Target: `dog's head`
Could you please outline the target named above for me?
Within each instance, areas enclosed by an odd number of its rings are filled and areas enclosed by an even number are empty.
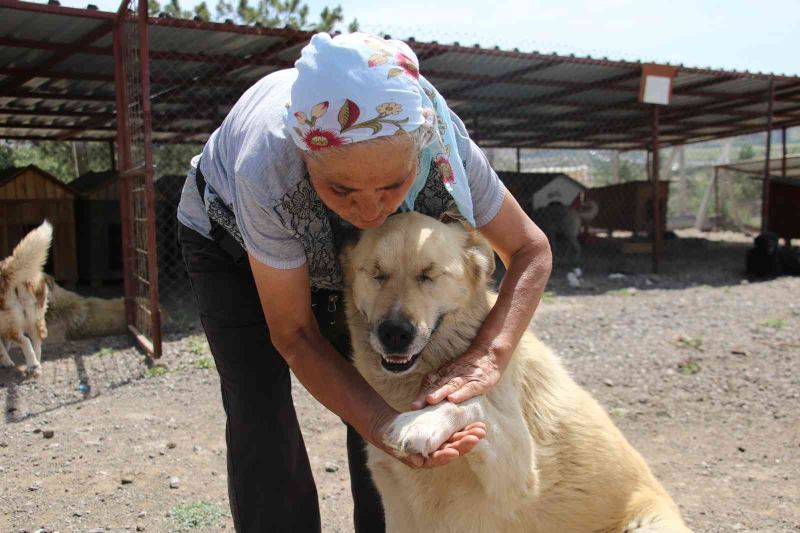
[[[471,300],[479,294],[485,298],[487,283],[494,269],[494,254],[488,243],[476,233],[457,223],[447,224],[417,213],[407,213],[392,217],[379,228],[365,231],[355,243],[345,246],[342,255],[343,270],[348,288],[348,311],[355,344],[363,339],[380,357],[380,362],[385,373],[404,374],[416,368],[424,351],[427,359],[442,357],[441,350],[424,350],[445,320],[457,320],[457,313],[470,308]],[[428,360],[426,367],[437,366],[444,361]]]

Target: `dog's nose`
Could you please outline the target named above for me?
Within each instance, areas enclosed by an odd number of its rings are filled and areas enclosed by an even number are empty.
[[[408,321],[404,320],[386,320],[379,325],[378,334],[381,343],[388,352],[396,353],[400,353],[405,351],[411,343],[415,336],[416,332],[415,326]]]

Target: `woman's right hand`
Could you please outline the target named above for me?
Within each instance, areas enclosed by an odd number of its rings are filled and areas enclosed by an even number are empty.
[[[426,457],[418,453],[406,454],[387,444],[387,438],[395,420],[401,415],[394,410],[379,416],[373,427],[367,440],[372,444],[412,468],[431,468],[447,464],[471,451],[486,435],[486,425],[480,422],[470,424],[450,436],[441,446]]]

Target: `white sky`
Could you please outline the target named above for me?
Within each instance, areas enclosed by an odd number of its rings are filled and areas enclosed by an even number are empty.
[[[347,22],[358,17],[362,30],[389,33],[394,37],[403,38],[413,34],[418,40],[458,41],[463,44],[499,45],[503,48],[517,47],[524,51],[571,53],[578,55],[607,56],[612,59],[638,59],[650,61],[678,63],[693,66],[781,73],[800,75],[800,0],[550,0],[498,0],[493,8],[491,0],[410,0],[389,2],[372,0],[306,0],[315,18],[323,7],[341,4]],[[91,0],[103,10],[116,10],[119,4],[117,0]],[[90,0],[61,0],[64,6],[84,7]],[[183,9],[191,9],[200,0],[182,0]],[[208,2],[213,11],[216,0]]]

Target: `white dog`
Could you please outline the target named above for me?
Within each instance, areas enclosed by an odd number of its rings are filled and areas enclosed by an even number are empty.
[[[487,435],[467,456],[433,469],[412,469],[371,445],[368,450],[368,464],[383,499],[388,532],[465,533],[569,533],[573,532],[632,533],[689,533],[674,502],[597,402],[570,378],[557,357],[528,331],[520,342],[500,382],[488,394],[457,405],[446,401],[417,411],[408,411],[425,377],[466,350],[495,301],[487,286],[493,267],[493,252],[482,238],[458,224],[445,224],[416,213],[393,216],[382,227],[364,232],[358,243],[345,248],[341,257],[347,282],[346,303],[356,366],[365,379],[397,410],[404,411],[391,428],[385,443],[402,453],[432,454],[455,432],[479,420],[487,425]]]
[[[48,299],[48,288],[42,273],[52,239],[52,225],[46,221],[37,228],[26,235],[13,251],[12,255],[0,262],[0,365],[7,367],[14,366],[6,347],[6,343],[13,342],[19,345],[25,356],[27,371],[38,377],[40,373],[41,350],[42,342],[47,336],[47,329],[45,321]]]
[[[587,201],[578,209],[555,202],[545,207],[539,208],[532,212],[531,217],[546,235],[555,254],[561,257],[567,257],[568,252],[573,259],[579,259],[581,255],[581,247],[578,237],[583,223],[593,220],[599,212],[599,205],[593,201]]]

